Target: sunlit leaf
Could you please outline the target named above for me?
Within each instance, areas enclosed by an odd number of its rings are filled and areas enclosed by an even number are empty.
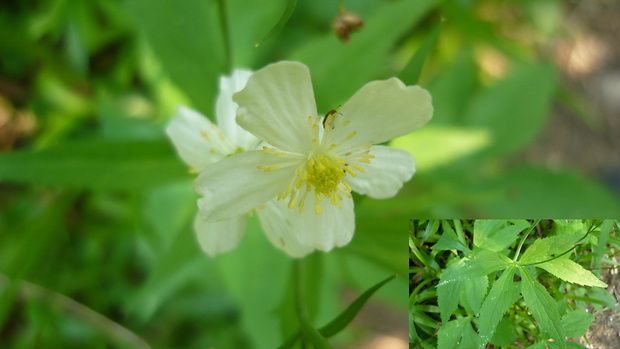
[[[567,258],[558,258],[536,265],[561,279],[572,283],[576,283],[581,285],[601,287],[606,288],[607,284],[598,279],[596,276],[589,271],[585,269],[580,265]]]
[[[522,255],[519,261],[520,264],[526,264],[539,262],[553,255],[564,252],[575,244],[582,236],[577,235],[558,235],[554,236],[535,240]]]

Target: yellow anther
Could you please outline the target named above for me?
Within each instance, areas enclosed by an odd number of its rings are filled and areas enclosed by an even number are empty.
[[[356,177],[356,172],[352,170],[349,166],[344,166],[343,169],[345,171],[351,175],[351,176]]]
[[[364,169],[358,165],[354,164],[350,164],[353,168],[361,172],[364,172]],[[369,161],[368,163],[370,163]]]

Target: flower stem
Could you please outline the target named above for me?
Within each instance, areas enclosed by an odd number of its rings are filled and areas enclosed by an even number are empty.
[[[218,6],[219,12],[220,22],[224,45],[225,61],[225,70],[228,75],[232,72],[233,60],[232,48],[230,31],[230,27],[228,19],[228,13],[226,5],[226,0],[218,0]]]
[[[294,282],[295,298],[295,307],[300,323],[302,335],[302,341],[306,340],[313,344],[316,349],[331,349],[332,347],[322,334],[314,327],[313,327],[308,318],[307,310],[304,302],[305,300],[305,290],[302,260],[295,260],[294,264],[295,284]]]

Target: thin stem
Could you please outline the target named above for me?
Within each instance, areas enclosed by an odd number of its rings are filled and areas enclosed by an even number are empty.
[[[96,326],[120,343],[127,345],[132,348],[147,349],[151,349],[151,346],[141,338],[128,329],[84,305],[70,298],[59,293],[29,282],[21,280],[12,280],[6,275],[0,274],[0,287],[9,287],[15,285],[24,299],[37,298],[52,304],[58,305],[67,312],[71,312],[84,319]]]
[[[302,346],[305,345],[304,340],[308,340],[318,349],[328,349],[332,348],[328,341],[323,336],[319,331],[319,330],[313,327],[308,318],[307,310],[304,303],[305,297],[305,290],[302,260],[294,260],[295,286],[295,307],[300,322],[302,337]]]
[[[513,259],[515,261],[517,261],[521,249],[524,243],[528,236],[538,224],[540,221],[541,220],[536,220],[529,229],[524,236],[520,243],[518,247],[515,255]]]
[[[230,27],[228,17],[228,13],[226,5],[226,0],[218,0],[218,5],[220,21],[221,29],[224,43],[225,63],[225,70],[228,75],[232,72],[233,60],[232,46],[231,42]]]

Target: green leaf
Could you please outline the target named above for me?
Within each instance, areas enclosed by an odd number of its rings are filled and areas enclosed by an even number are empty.
[[[494,142],[493,146],[486,149],[485,154],[496,156],[513,152],[531,143],[539,133],[546,119],[555,89],[555,70],[552,64],[530,64],[517,65],[510,75],[479,95],[472,103],[471,107],[464,117],[465,123],[474,128],[490,129]]]
[[[381,74],[386,66],[387,57],[394,44],[406,33],[423,20],[425,15],[438,5],[439,0],[406,0],[386,3],[365,19],[364,29],[357,33],[348,45],[344,45],[331,33],[326,33],[325,36],[304,45],[291,55],[291,59],[306,63],[310,69],[315,88],[315,97],[320,111],[325,112],[341,104],[353,95],[355,91],[370,80]]]
[[[499,323],[496,328],[496,330],[490,342],[497,347],[507,347],[511,346],[518,337],[515,324],[510,320],[512,319],[508,317],[504,317]]]
[[[607,284],[598,279],[596,276],[589,271],[585,269],[580,265],[567,258],[558,258],[536,265],[559,278],[568,282],[575,283],[582,285],[607,288]]]
[[[530,264],[542,261],[556,254],[562,253],[571,248],[582,236],[578,235],[558,235],[554,236],[535,240],[523,254],[518,263],[523,265]]]
[[[497,217],[522,217],[547,219],[551,217],[576,218],[588,217],[593,219],[615,217],[620,210],[620,201],[609,188],[573,170],[554,171],[545,168],[529,167],[512,167],[503,174],[493,178],[481,178],[478,182],[469,184],[469,186],[478,188],[479,191],[486,191],[489,195],[485,201],[475,203],[481,215]]]
[[[363,293],[354,301],[341,313],[333,320],[319,329],[320,335],[326,338],[328,338],[335,335],[347,327],[359,312],[364,305],[375,292],[387,283],[399,275],[393,275],[371,287]],[[277,348],[282,349],[292,348],[297,341],[301,334],[298,332]]]
[[[487,130],[475,130],[461,127],[447,126],[440,126],[429,124],[413,133],[399,137],[389,143],[393,147],[405,150],[414,155],[416,159],[416,170],[423,172],[431,171],[437,168],[450,166],[460,159],[465,158],[480,151],[492,143]],[[434,106],[438,106],[434,102]]]
[[[479,329],[479,336],[477,344],[477,348],[484,348],[491,339],[499,322],[512,303],[513,280],[516,267],[513,265],[509,265],[492,287],[480,310],[478,327]]]
[[[332,347],[331,345],[323,335],[320,331],[313,327],[312,326],[307,319],[303,318],[301,320],[302,334],[309,342],[313,344],[316,349],[331,349]]]
[[[526,224],[518,224],[505,226],[507,221],[497,220],[476,220],[474,224],[474,244],[479,247],[498,252],[506,248],[516,240],[519,233],[530,226]]]
[[[398,78],[407,85],[413,85],[417,84],[424,65],[429,55],[436,43],[441,29],[441,22],[435,25],[417,51],[411,58],[407,64],[398,75]]]
[[[0,155],[0,181],[85,188],[128,189],[137,189],[149,187],[189,177],[187,169],[174,153],[170,144],[164,141],[114,142],[95,140],[62,144],[54,147],[38,151],[24,151]]]
[[[352,321],[372,295],[383,286],[398,276],[399,275],[393,275],[371,287],[363,293],[354,301],[339,315],[333,320],[325,326],[321,327],[320,332],[326,337],[330,337],[342,331]]]
[[[439,348],[454,348],[459,340],[462,336],[463,329],[465,324],[469,324],[470,320],[466,317],[461,318],[443,323],[439,330],[437,335],[438,339],[437,346]]]
[[[175,83],[184,90],[198,109],[207,115],[212,115],[213,107],[217,91],[217,83],[219,76],[224,71],[224,46],[218,18],[217,2],[213,1],[189,0],[172,1],[164,0],[132,0],[125,3],[139,29],[144,33],[150,47],[157,56],[164,68]]]
[[[469,278],[464,280],[461,295],[461,302],[469,312],[478,313],[483,300],[487,292],[488,284],[488,279],[487,275],[476,278]]]
[[[432,247],[433,249],[444,250],[450,250],[454,249],[462,251],[468,254],[471,252],[461,241],[459,241],[458,237],[450,225],[446,222],[442,220],[442,227],[443,233],[438,241]]]
[[[463,330],[463,334],[461,342],[459,346],[459,349],[470,349],[475,347],[478,334],[473,330],[472,326],[468,323],[464,326]]]
[[[525,267],[519,266],[522,278],[521,285],[521,290],[524,300],[535,319],[538,323],[542,333],[547,335],[554,339],[559,344],[561,348],[566,348],[566,337],[564,329],[560,320],[560,317],[556,308],[556,304],[554,300],[540,283],[536,281],[531,273]]]
[[[270,30],[255,46],[257,47],[270,38],[282,29],[286,24],[290,18],[294,11],[296,6],[297,0],[288,0],[287,5],[282,15],[279,20]]]
[[[592,322],[594,319],[594,315],[585,311],[581,309],[575,309],[575,310],[568,312],[561,321],[564,328],[566,332],[566,336],[569,337],[577,338],[585,335]]]
[[[437,289],[438,303],[440,311],[442,322],[447,322],[453,312],[457,307],[460,298],[464,280],[481,277],[500,269],[504,268],[510,264],[511,260],[504,256],[496,252],[481,249],[474,251],[473,257],[461,260],[449,266],[442,274]]]
[[[463,52],[451,65],[447,66],[439,76],[429,84],[429,91],[433,99],[433,105],[434,109],[433,122],[435,125],[440,124],[441,126],[462,127],[463,108],[470,103],[472,92],[476,84],[476,66],[473,60],[471,52]],[[461,133],[468,131],[475,132],[485,136],[485,144],[487,139],[491,139],[488,135],[490,132],[486,130],[473,130],[467,129]],[[415,133],[427,129],[425,127]]]

